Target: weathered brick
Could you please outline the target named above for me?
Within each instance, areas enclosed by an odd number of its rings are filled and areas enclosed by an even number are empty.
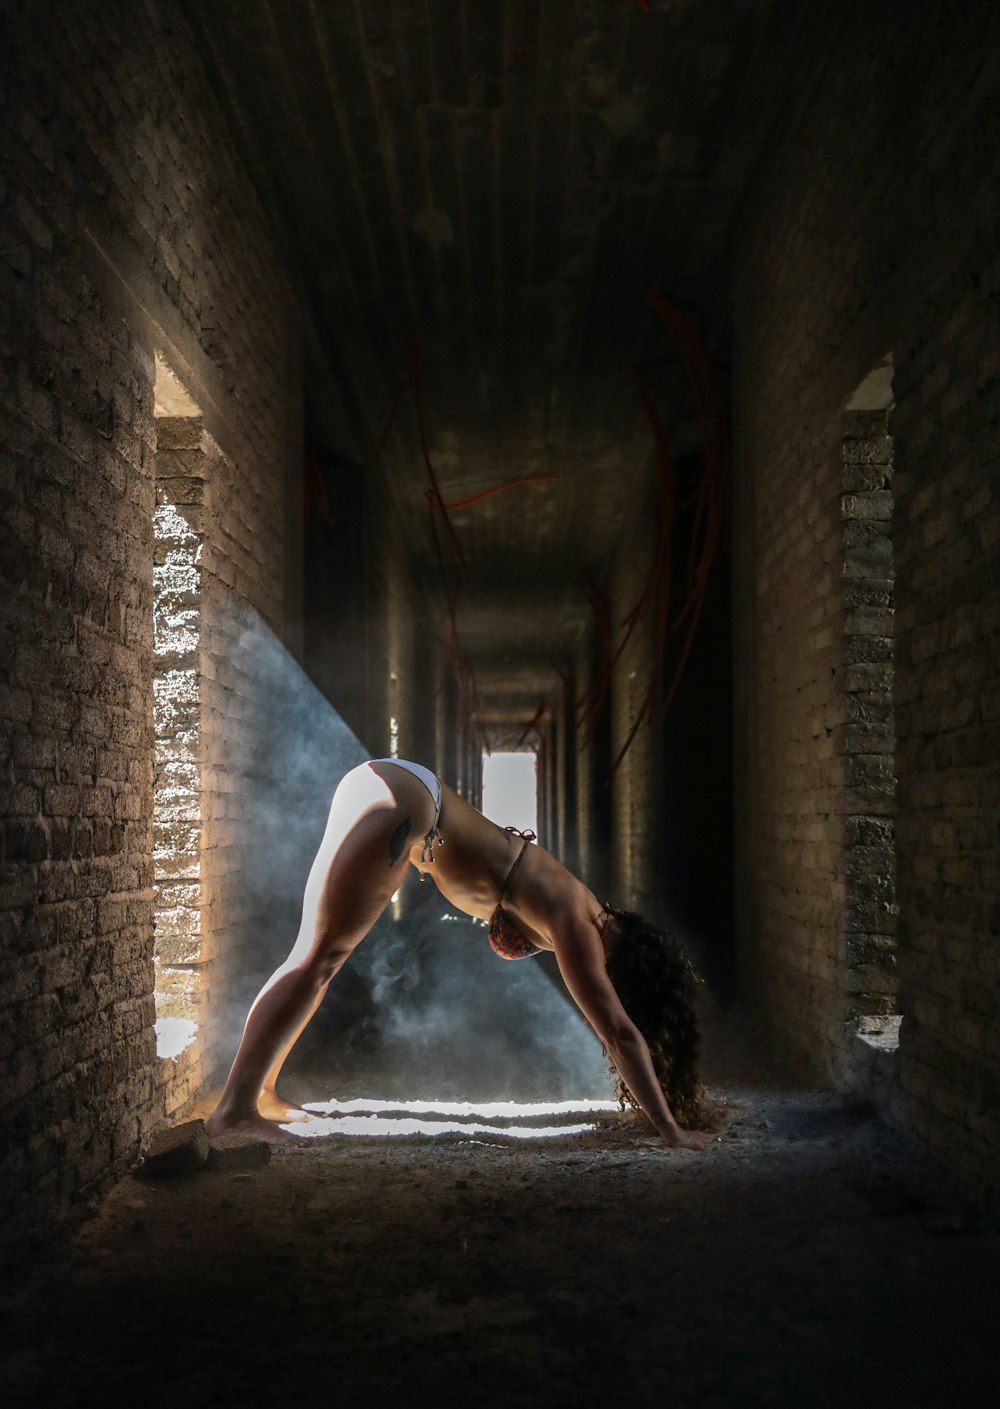
[[[80,792],[78,788],[68,785],[56,784],[45,788],[43,799],[43,810],[47,816],[56,817],[71,817],[79,811]]]
[[[891,467],[893,459],[893,450],[892,437],[885,435],[852,436],[849,431],[855,428],[847,425],[848,434],[844,438],[842,451],[844,462],[851,465],[858,464],[876,464]]]
[[[820,83],[803,82],[798,117],[775,147],[762,188],[751,194],[736,270],[738,444],[747,470],[735,516],[752,515],[754,544],[738,561],[737,588],[753,611],[737,609],[737,638],[745,641],[755,725],[739,842],[750,883],[758,988],[783,1039],[820,1068],[831,1052],[823,1044],[846,981],[863,1002],[877,1001],[881,978],[829,964],[830,942],[849,913],[861,920],[866,906],[852,899],[851,859],[874,870],[873,839],[897,849],[899,865],[899,973],[905,1013],[900,1069],[906,1100],[895,1108],[933,1153],[982,1187],[1000,1152],[983,1078],[997,1079],[1000,1055],[982,1045],[990,1022],[972,1006],[996,981],[961,987],[986,926],[986,898],[995,882],[996,756],[998,653],[997,407],[1000,403],[1000,341],[984,288],[998,291],[996,258],[967,226],[972,183],[988,203],[1000,192],[1000,160],[970,136],[988,119],[986,94],[960,113],[947,97],[974,48],[944,64],[934,57],[928,31],[903,41],[911,79],[919,71],[944,165],[888,161],[878,146],[888,99],[874,76],[900,61],[899,34],[866,26],[866,42],[856,51],[842,35],[825,52]],[[842,653],[824,672],[817,657],[828,563],[801,551],[807,536],[804,512],[793,525],[786,511],[796,490],[812,499],[813,537],[819,517],[843,516]],[[880,741],[898,779],[894,804],[888,775],[866,781],[845,766],[846,803],[892,804],[895,812],[844,817],[843,845],[824,854],[805,839],[813,819],[837,813],[814,763],[870,749],[877,759]],[[892,412],[838,411],[879,348],[893,348]],[[832,904],[816,915],[829,939],[803,934],[798,892],[805,864],[827,868]],[[821,231],[836,227],[841,248],[865,248],[864,303],[852,301],[850,283],[831,273]],[[894,642],[894,669],[880,676],[881,659],[865,654],[863,635]],[[846,111],[838,94],[854,94],[852,159],[844,160]],[[968,1109],[986,1138],[974,1143]],[[823,736],[811,725],[818,716],[832,732]],[[864,614],[886,613],[873,631]],[[806,348],[824,349],[824,361],[810,360]],[[919,215],[931,205],[938,215],[930,224]]]
[[[163,479],[195,530],[211,538],[212,584],[239,580],[254,612],[273,624],[282,617],[285,445],[298,397],[297,371],[289,377],[290,302],[266,218],[238,161],[185,26],[173,26],[169,42],[155,42],[161,20],[123,8],[113,20],[114,43],[107,44],[100,12],[45,35],[23,10],[6,36],[11,75],[31,74],[9,136],[0,255],[7,271],[1,394],[10,409],[3,416],[0,634],[9,668],[1,691],[4,822],[0,893],[0,938],[16,967],[0,986],[0,1004],[38,1002],[30,1044],[13,1077],[18,1090],[30,1081],[36,1095],[22,1131],[17,1200],[36,1188],[37,1206],[93,1191],[123,1169],[151,1128],[173,1077],[154,1060],[152,1033],[152,681],[153,523],[157,427],[153,415],[154,357],[144,343],[144,315],[127,316],[129,291],[103,286],[107,271],[79,235],[78,190],[107,209],[109,235],[94,226],[94,237],[142,250],[135,277],[148,270],[147,311],[176,337],[187,365],[203,361],[200,308],[216,304],[218,361],[241,371],[236,396],[216,391],[238,464],[207,439],[200,421],[162,422]],[[205,750],[229,733],[226,794],[246,793],[253,714],[261,705],[250,668],[241,674],[237,733],[229,726],[238,692],[216,691]],[[203,899],[222,929],[250,928],[251,896],[232,879],[247,859],[236,847],[211,872]],[[170,1102],[189,1100],[224,1053],[203,1041]],[[231,587],[215,599],[219,615],[231,612],[217,639],[224,655],[240,644]],[[141,143],[120,143],[129,101],[142,113]],[[199,876],[189,860],[164,870],[185,886]],[[160,89],[176,100],[153,115],[142,94]],[[191,622],[177,592],[171,623],[182,635]],[[5,1188],[1,1221],[22,1216]],[[212,515],[198,506],[212,492]]]
[[[885,523],[891,518],[893,505],[892,493],[888,490],[873,490],[866,493],[848,493],[841,496],[841,512],[842,518]]]

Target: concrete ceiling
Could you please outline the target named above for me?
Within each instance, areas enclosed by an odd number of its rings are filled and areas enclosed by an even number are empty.
[[[665,333],[643,304],[649,289],[683,302],[715,356],[725,358],[726,248],[733,222],[779,111],[785,66],[793,60],[798,6],[776,0],[528,0],[209,0],[191,11],[247,163],[282,236],[309,309],[306,370],[311,435],[330,451],[367,467],[402,378],[404,399],[379,464],[388,494],[429,583],[437,571],[406,353],[416,350],[428,446],[444,501],[467,500],[514,476],[553,476],[503,490],[453,514],[452,522],[473,567],[475,609],[462,612],[466,648],[485,661],[518,649],[561,651],[586,613],[580,569],[605,563],[646,490],[651,461],[649,434],[627,369],[668,353]],[[668,364],[660,385],[676,440],[692,439],[681,381]],[[503,589],[518,595],[518,612],[506,610]]]

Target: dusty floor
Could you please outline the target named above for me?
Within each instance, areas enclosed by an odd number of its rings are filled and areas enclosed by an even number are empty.
[[[1000,1231],[986,1219],[948,1234],[915,1198],[921,1185],[898,1142],[868,1116],[825,1095],[772,1086],[762,1077],[753,1088],[730,1086],[731,1116],[720,1141],[701,1157],[659,1149],[638,1119],[605,1115],[594,1134],[534,1142],[495,1135],[320,1140],[286,1151],[252,1174],[201,1174],[169,1182],[124,1181],[78,1237],[70,1265],[6,1307],[9,1347],[0,1401],[49,1408],[128,1402],[151,1406],[294,1405],[660,1406],[877,1406],[996,1405],[1000,1396]]]

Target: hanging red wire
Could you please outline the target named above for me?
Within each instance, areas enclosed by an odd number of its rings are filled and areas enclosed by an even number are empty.
[[[453,503],[446,503],[443,499],[429,450],[423,397],[419,346],[415,338],[411,338],[406,346],[405,363],[410,381],[421,453],[429,482],[425,495],[432,514],[432,534],[446,601],[448,622],[447,649],[456,671],[459,684],[460,704],[464,725],[469,728],[473,720],[481,745],[485,746],[485,735],[480,719],[481,714],[478,689],[473,669],[461,646],[457,623],[458,593],[470,575],[470,565],[449,514],[451,510],[469,507],[494,494],[521,484],[558,478],[548,474],[515,476],[472,497]],[[449,538],[462,568],[462,580],[457,589],[451,585],[433,518],[435,509],[443,514]],[[399,404],[400,394],[398,393],[387,424],[392,425]]]
[[[704,603],[710,573],[723,542],[729,509],[731,465],[728,422],[724,398],[708,355],[691,327],[675,308],[659,294],[651,292],[646,301],[678,346],[692,388],[702,437],[704,471],[698,490],[698,498],[688,571],[687,597],[671,629],[677,631],[687,617],[687,629],[668,689],[660,704],[659,718],[663,718],[674,697],[693,644]]]
[[[430,456],[426,433],[421,380],[421,365],[418,345],[416,339],[411,339],[407,347],[406,358],[411,380],[420,448],[430,485],[428,496],[433,495],[434,502],[441,507],[451,542],[463,569],[468,572],[469,564],[443,502],[435,471]]]
[[[538,734],[539,739],[541,739],[541,731],[537,728],[546,711],[546,706],[544,702],[540,702],[534,714],[519,737],[514,747],[515,752],[521,748],[529,735],[533,730]]]
[[[653,555],[637,601],[621,621],[622,635],[614,646],[607,603],[590,577],[583,586],[590,600],[598,630],[600,664],[593,687],[579,700],[582,745],[591,737],[610,690],[613,673],[638,626],[655,611],[654,666],[636,716],[611,768],[613,776],[642,726],[663,718],[672,703],[696,635],[711,570],[722,544],[728,513],[730,464],[728,427],[725,404],[713,367],[697,335],[675,307],[655,291],[647,296],[647,305],[664,325],[684,368],[696,410],[703,450],[701,472],[691,503],[693,513],[683,603],[671,620],[672,551],[677,511],[668,436],[652,392],[638,368],[630,374],[651,430],[658,473],[658,500]],[[686,627],[668,682],[663,673],[669,635]]]
[[[426,496],[432,507],[447,511],[469,508],[484,499],[511,487],[526,483],[557,479],[556,474],[537,474],[531,475],[516,476],[466,499],[445,504],[439,500],[432,489],[426,490]]]
[[[459,706],[463,727],[471,727],[473,720],[481,743],[485,745],[485,737],[480,719],[479,694],[474,672],[462,648],[457,623],[458,594],[471,572],[468,560],[448,511],[469,507],[498,492],[526,483],[558,478],[554,475],[530,475],[516,476],[469,498],[448,504],[442,497],[428,442],[422,384],[422,371],[419,345],[415,337],[410,337],[404,351],[404,369],[369,463],[373,467],[380,458],[399,413],[407,383],[410,387],[421,454],[428,481],[425,495],[432,514],[432,537],[446,603],[444,645],[455,671],[459,693]],[[441,511],[452,548],[461,568],[461,579],[456,587],[449,574],[436,526],[434,511]]]
[[[591,741],[608,694],[612,670],[613,638],[610,613],[607,601],[591,572],[587,570],[583,577],[583,589],[589,600],[594,619],[598,645],[598,658],[594,684],[576,701],[581,748]]]
[[[323,472],[315,453],[310,445],[305,444],[303,460],[303,488],[304,508],[307,514],[313,509],[330,529],[336,531],[336,526],[330,508]]]

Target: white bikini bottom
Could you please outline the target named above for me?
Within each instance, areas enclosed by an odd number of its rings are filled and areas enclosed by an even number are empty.
[[[442,789],[439,779],[431,770],[420,764],[397,758],[382,758],[370,761],[377,763],[394,765],[409,772],[421,782],[430,795],[435,806],[435,815],[432,827],[425,835],[422,856],[422,860],[425,864],[434,863],[433,847],[443,843],[438,827],[442,801]]]

